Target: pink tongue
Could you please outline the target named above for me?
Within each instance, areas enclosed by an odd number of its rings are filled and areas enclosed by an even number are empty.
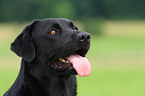
[[[68,57],[67,58],[73,65],[73,66],[77,72],[79,76],[84,77],[84,76],[88,76],[89,75],[91,71],[91,67],[89,62],[88,59],[79,55],[75,54],[76,55],[71,55]]]

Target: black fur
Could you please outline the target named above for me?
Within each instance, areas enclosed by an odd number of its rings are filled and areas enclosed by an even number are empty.
[[[30,25],[26,26],[26,27],[23,31],[15,40],[11,45],[11,50],[17,54],[18,56],[22,57],[21,66],[21,68],[18,76],[16,80],[12,86],[4,95],[5,96],[76,96],[76,76],[77,74],[75,70],[71,64],[68,68],[67,66],[63,66],[60,68],[56,66],[55,67],[55,62],[58,58],[65,57],[66,57],[72,54],[76,54],[76,53],[82,56],[85,56],[90,46],[90,36],[87,32],[79,31],[75,25],[69,20],[61,18],[47,18],[49,19],[37,20],[33,21]],[[55,30],[56,34],[51,34],[51,30]]]

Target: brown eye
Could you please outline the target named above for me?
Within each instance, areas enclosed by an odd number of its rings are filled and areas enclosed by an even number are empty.
[[[56,30],[51,30],[50,34],[51,33],[52,34],[56,34]]]

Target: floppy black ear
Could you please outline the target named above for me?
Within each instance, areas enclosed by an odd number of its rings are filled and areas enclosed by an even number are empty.
[[[33,29],[35,22],[36,24],[36,19],[33,23],[25,27],[21,34],[17,37],[11,45],[11,50],[14,52],[19,56],[23,58],[24,60],[28,62],[32,62],[35,57],[36,53],[35,55],[35,47],[32,40],[31,36]]]

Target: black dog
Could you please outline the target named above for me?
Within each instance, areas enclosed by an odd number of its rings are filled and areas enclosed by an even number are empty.
[[[79,68],[74,68],[71,61],[66,58],[70,58],[68,56],[72,55],[77,57],[78,55],[82,58],[84,58],[90,46],[90,36],[87,32],[79,31],[77,27],[69,20],[61,18],[47,18],[49,19],[37,20],[33,21],[30,25],[26,26],[22,33],[19,35],[11,45],[11,50],[15,52],[18,56],[22,57],[21,66],[20,72],[15,82],[12,86],[4,95],[5,96],[76,96],[76,77],[75,75],[79,74]],[[85,75],[79,75],[82,76],[87,76]],[[90,72],[86,74],[88,75]],[[87,67],[89,66],[88,64]]]

